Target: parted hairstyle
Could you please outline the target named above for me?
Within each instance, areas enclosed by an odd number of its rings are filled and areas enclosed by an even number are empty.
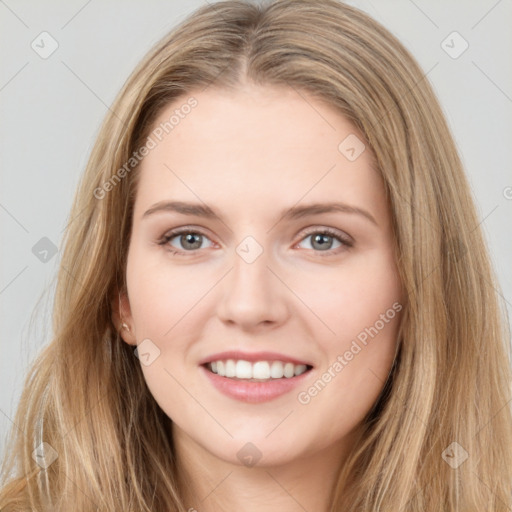
[[[206,5],[193,13],[156,44],[129,77],[106,116],[78,188],[64,237],[54,305],[51,341],[38,356],[28,373],[8,443],[3,467],[0,506],[2,511],[186,511],[180,492],[169,419],[150,394],[132,347],[123,342],[113,321],[113,306],[125,284],[126,262],[139,166],[126,167],[126,163],[145,142],[158,115],[170,102],[207,87],[235,88],[246,80],[262,86],[289,86],[328,103],[360,130],[374,154],[390,205],[399,274],[406,294],[398,341],[399,347],[389,379],[364,422],[364,433],[341,469],[331,496],[331,512],[503,512],[512,510],[512,416],[509,402],[512,383],[508,325],[495,290],[499,290],[459,155],[437,99],[420,66],[394,35],[362,11],[334,0],[279,0],[265,3],[232,0]],[[59,455],[45,470],[34,461],[31,453],[44,441]],[[445,459],[464,449],[468,458],[455,469]]]

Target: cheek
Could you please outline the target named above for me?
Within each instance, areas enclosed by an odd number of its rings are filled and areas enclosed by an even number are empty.
[[[382,330],[384,321],[388,330],[401,305],[393,307],[395,303],[400,303],[402,299],[399,275],[390,251],[376,250],[363,257],[354,256],[341,262],[338,267],[328,266],[316,271],[314,276],[304,271],[296,272],[294,276],[290,275],[291,286],[323,323],[330,328],[331,336],[325,328],[326,336],[321,336],[329,340],[328,345],[339,346],[340,341],[356,338],[361,332],[363,337],[366,329],[377,324],[378,331]]]
[[[372,278],[364,274],[359,281],[354,274],[346,283],[347,294],[340,299],[341,306],[338,312],[335,330],[344,336],[359,340],[363,343],[370,337],[384,337],[388,333],[395,330],[396,318],[397,314],[402,308],[399,282],[392,273],[376,273]]]
[[[306,394],[300,404],[309,401],[319,410],[337,403],[344,412],[339,412],[342,416],[350,409],[352,418],[362,417],[369,409],[381,391],[393,363],[397,345],[397,336],[401,318],[402,302],[399,275],[392,257],[389,253],[375,251],[372,255],[341,267],[338,273],[325,274],[325,278],[315,279],[316,291],[309,294],[311,308],[334,333],[327,332],[316,339],[325,356],[314,388],[303,390]]]
[[[380,330],[372,327],[360,330],[358,325],[348,326],[352,332],[361,331],[365,336],[354,337],[347,334],[338,336],[335,343],[330,343],[327,349],[327,364],[321,368],[309,387],[299,390],[297,397],[302,417],[320,434],[327,443],[351,431],[358,426],[374,405],[382,391],[394,360],[397,343],[396,337],[400,320],[400,313],[393,309],[389,316],[393,316]]]
[[[191,266],[172,265],[167,259],[163,249],[149,255],[135,249],[129,256],[127,270],[128,289],[130,300],[131,312],[135,323],[137,336],[149,337],[153,336],[158,339],[165,340],[169,332],[183,320],[212,286],[213,280],[199,270],[193,271]]]
[[[147,385],[153,397],[166,414],[174,420],[191,407],[190,393],[195,393],[194,387],[187,383],[186,390],[183,386],[187,376],[185,356],[189,349],[190,341],[194,336],[193,326],[198,325],[197,316],[201,303],[197,304],[201,297],[208,290],[204,290],[200,279],[183,266],[166,264],[165,257],[160,254],[145,252],[135,248],[129,255],[127,269],[127,281],[130,304],[137,342],[141,348],[144,342],[154,358],[148,365],[141,358],[141,368]],[[147,344],[146,340],[150,340],[155,345]]]

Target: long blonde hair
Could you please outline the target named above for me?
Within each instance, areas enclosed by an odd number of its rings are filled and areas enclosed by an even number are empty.
[[[400,348],[389,380],[364,422],[364,434],[340,472],[338,482],[332,492],[331,511],[444,512],[510,511],[512,504],[512,416],[509,404],[512,378],[508,328],[494,289],[499,289],[490,264],[471,195],[454,142],[434,94],[416,61],[392,34],[361,11],[333,0],[282,0],[260,5],[234,0],[203,6],[158,43],[132,73],[107,114],[76,195],[65,235],[54,306],[52,341],[37,358],[28,375],[9,441],[0,500],[1,510],[86,512],[91,510],[186,511],[180,495],[169,420],[150,394],[132,348],[121,340],[112,319],[113,303],[124,283],[137,171],[136,166],[112,181],[146,139],[157,115],[170,101],[211,85],[235,88],[244,78],[262,85],[286,85],[327,102],[361,129],[376,157],[391,207],[401,280],[407,294],[400,331]],[[37,447],[48,458],[57,459],[44,470],[31,456]]]

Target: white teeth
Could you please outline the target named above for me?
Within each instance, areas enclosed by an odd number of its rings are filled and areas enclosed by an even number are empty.
[[[290,378],[294,376],[294,367],[293,363],[286,363],[284,367],[284,375],[286,378]]]
[[[236,375],[232,375],[241,378],[246,378],[248,379],[253,378],[252,373],[252,364],[247,361],[242,360],[238,360],[236,363]]]
[[[268,362],[264,361],[259,361],[261,362],[256,362],[252,367],[252,378],[259,379],[269,379],[270,377],[270,366]]]
[[[225,363],[225,376],[230,378],[236,376],[236,368],[235,361],[233,360],[227,360]]]
[[[294,375],[297,376],[305,372],[307,368],[306,365],[296,365],[294,369]]]
[[[307,366],[303,364],[295,365],[290,362],[285,363],[280,361],[260,361],[253,363],[243,360],[236,360],[230,359],[225,361],[214,361],[209,364],[209,368],[212,372],[224,377],[242,379],[251,379],[264,380],[284,378],[291,378],[302,374],[307,370]]]
[[[283,363],[279,361],[273,361],[270,368],[270,376],[273,378],[281,378],[284,376]]]

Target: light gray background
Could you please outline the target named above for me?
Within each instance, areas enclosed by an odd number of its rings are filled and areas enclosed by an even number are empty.
[[[0,0],[0,152],[1,162],[0,219],[2,230],[0,281],[1,347],[0,368],[0,460],[5,448],[5,434],[10,426],[29,364],[48,339],[53,291],[52,285],[59,261],[59,252],[45,264],[33,254],[32,247],[44,236],[60,247],[75,189],[106,111],[133,68],[155,42],[205,1],[102,1],[98,0],[46,1]],[[512,308],[512,237],[510,231],[512,216],[512,61],[509,56],[512,45],[512,2],[505,0],[456,1],[398,0],[353,0],[348,3],[365,10],[394,33],[416,57],[433,84],[453,132],[475,195],[482,225],[488,240],[502,289],[502,299],[510,315]],[[44,60],[30,47],[42,31],[47,31],[58,43],[58,50]],[[455,30],[469,43],[469,48],[455,60],[440,45]],[[460,39],[445,43],[460,49]]]

